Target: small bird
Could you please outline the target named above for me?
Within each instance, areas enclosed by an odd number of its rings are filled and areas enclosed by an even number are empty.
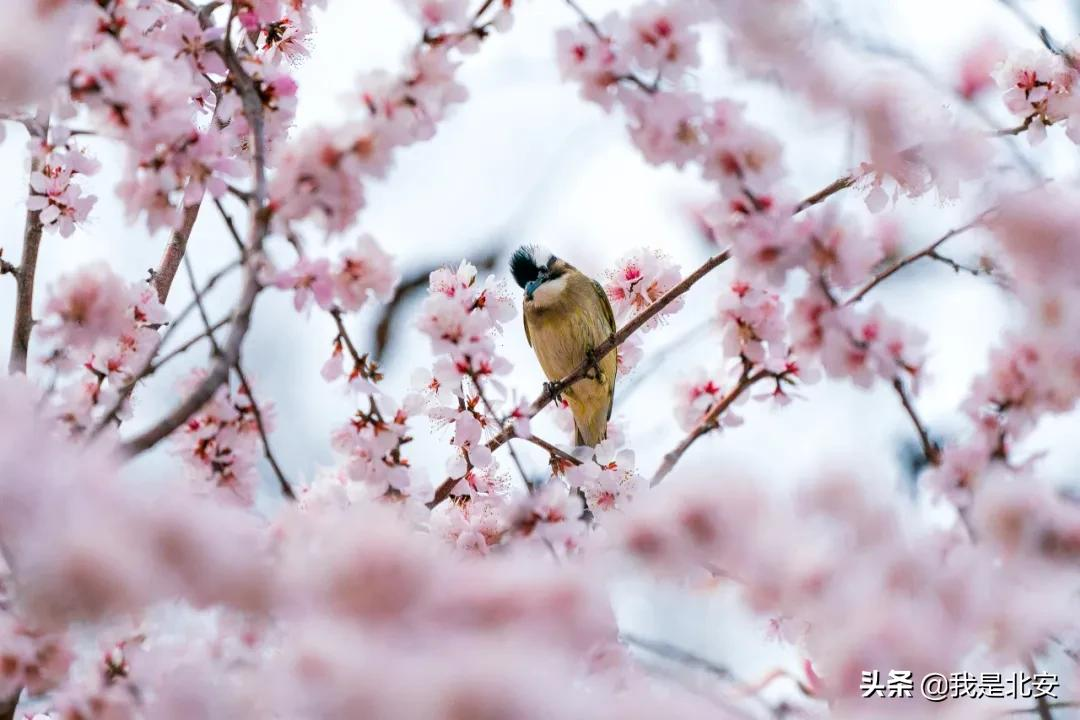
[[[576,444],[594,447],[605,439],[612,410],[617,363],[615,349],[602,358],[594,357],[593,351],[616,331],[613,309],[602,286],[547,250],[533,246],[522,246],[512,255],[510,266],[514,279],[524,290],[523,313],[526,338],[533,349],[548,380],[554,382],[568,375],[588,359],[595,364],[588,375],[563,392],[574,416]]]

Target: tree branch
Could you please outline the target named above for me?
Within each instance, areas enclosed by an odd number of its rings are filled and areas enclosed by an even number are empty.
[[[152,283],[156,291],[159,302],[163,304],[166,302],[171,286],[185,253],[188,241],[198,216],[202,203],[200,199],[200,202],[183,209],[180,227],[174,230],[157,269],[153,274]]]
[[[242,344],[250,327],[256,299],[262,288],[257,272],[265,239],[269,231],[270,210],[267,204],[266,145],[262,100],[255,82],[246,71],[228,43],[218,41],[217,48],[232,76],[235,86],[241,97],[245,115],[251,127],[254,149],[253,156],[255,187],[251,203],[251,225],[245,269],[245,283],[233,314],[231,330],[222,350],[222,355],[199,385],[178,405],[154,425],[121,445],[122,452],[132,456],[151,448],[170,434],[203,406],[228,378],[229,370],[238,362]]]
[[[868,293],[878,285],[902,269],[922,258],[932,257],[940,246],[950,239],[982,225],[988,217],[995,212],[997,208],[993,207],[979,214],[976,218],[961,226],[950,230],[927,246],[907,256],[888,268],[876,274],[873,278],[846,301],[844,305],[852,305],[858,302]]]
[[[742,394],[747,389],[764,378],[774,375],[766,370],[760,370],[754,373],[750,372],[750,365],[746,365],[736,386],[726,395],[711,407],[707,413],[681,442],[672,450],[665,455],[663,461],[650,482],[650,487],[655,487],[667,476],[694,442],[702,436],[719,427],[719,418]]]
[[[861,175],[849,174],[838,179],[801,201],[795,208],[795,213],[797,214],[823,201],[833,195],[852,186],[857,182]]]
[[[293,501],[297,499],[294,490],[284,474],[272,451],[261,410],[253,394],[252,388],[247,379],[238,360],[234,366],[236,372],[244,387],[250,401],[257,428],[263,444],[264,454],[274,473],[284,496],[289,500]]]
[[[928,462],[935,466],[940,465],[940,448],[931,439],[928,431],[918,415],[904,386],[902,381],[899,377],[894,379],[893,386],[898,395],[905,410],[915,427],[925,456]]]
[[[24,238],[20,263],[15,275],[17,285],[15,315],[9,363],[9,374],[26,374],[30,339],[33,326],[33,304],[36,269],[43,230],[39,211],[27,210],[24,231]],[[31,173],[39,172],[41,168],[41,160],[35,151],[31,164]],[[32,140],[39,137],[28,123],[27,127],[31,134]],[[29,187],[28,196],[33,195],[33,189]]]

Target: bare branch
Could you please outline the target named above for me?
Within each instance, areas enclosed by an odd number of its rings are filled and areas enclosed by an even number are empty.
[[[582,461],[551,443],[531,434],[528,438],[521,438],[545,450],[552,456],[563,462],[576,466],[582,464]]]
[[[209,328],[199,333],[181,344],[169,352],[156,359],[152,364],[148,370],[142,377],[144,379],[155,372],[173,359],[184,353],[191,348],[203,340],[213,337],[213,333],[219,330],[228,324],[232,318],[226,317],[215,323]]]
[[[273,453],[269,440],[261,410],[253,394],[252,389],[241,367],[241,363],[237,361],[234,368],[240,380],[251,403],[251,407],[262,442],[265,456],[275,475],[284,496],[293,502],[297,499],[292,487],[283,472]]]
[[[845,189],[849,188],[857,182],[861,175],[850,174],[842,177],[834,181],[825,187],[809,196],[803,200],[796,206],[795,213],[799,213],[813,206],[822,202],[831,196]]]
[[[846,301],[845,305],[852,305],[858,302],[868,293],[878,285],[902,269],[922,258],[932,257],[940,246],[950,239],[982,225],[998,208],[994,207],[980,213],[976,218],[961,226],[950,230],[924,248],[908,255],[886,269],[876,274],[873,278]]]
[[[760,370],[755,373],[750,373],[750,366],[746,365],[736,386],[726,395],[712,406],[706,414],[682,441],[672,450],[665,455],[663,461],[650,482],[650,487],[655,487],[668,475],[693,443],[702,436],[719,427],[720,416],[741,396],[743,392],[762,379],[774,376],[766,370]]]
[[[21,260],[15,275],[17,285],[15,315],[9,363],[9,374],[26,374],[30,339],[33,326],[33,304],[36,269],[43,231],[43,227],[39,211],[27,210],[25,222]],[[31,173],[41,171],[41,159],[35,151],[31,164]],[[37,137],[28,123],[27,127],[33,137]],[[34,194],[31,187],[27,195]],[[47,127],[40,130],[47,133]]]
[[[187,244],[196,221],[202,204],[201,202],[185,207],[182,214],[180,227],[174,230],[157,269],[154,273],[152,283],[156,291],[159,302],[163,304],[166,302],[171,286],[186,250]]]
[[[905,410],[916,429],[924,455],[929,463],[935,466],[939,465],[941,460],[939,447],[931,438],[928,430],[918,415],[900,378],[894,378],[893,386],[898,395]]]

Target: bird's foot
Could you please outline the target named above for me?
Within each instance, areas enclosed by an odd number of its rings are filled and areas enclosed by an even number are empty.
[[[603,373],[599,365],[599,360],[593,347],[585,350],[585,359],[587,366],[584,377],[599,382],[603,382]]]
[[[552,382],[545,382],[543,388],[546,395],[552,402],[559,403],[561,402],[562,398],[558,383]]]

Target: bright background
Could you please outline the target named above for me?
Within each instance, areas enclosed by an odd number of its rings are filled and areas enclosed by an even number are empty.
[[[579,99],[575,86],[560,81],[554,58],[554,31],[576,20],[562,0],[521,0],[514,29],[492,37],[460,72],[472,99],[454,109],[434,140],[400,152],[388,179],[371,184],[359,225],[395,255],[405,276],[441,263],[500,252],[495,272],[505,277],[505,259],[518,244],[540,243],[597,277],[625,252],[641,246],[660,248],[689,272],[714,250],[697,229],[690,211],[710,201],[712,189],[692,174],[647,166],[629,142],[621,119]],[[905,503],[912,497],[909,459],[918,453],[912,426],[886,383],[866,393],[846,383],[823,382],[805,390],[806,399],[780,411],[748,405],[745,425],[703,439],[688,453],[671,484],[683,481],[721,482],[733,473],[784,488],[834,467],[854,471]],[[823,27],[862,51],[869,71],[922,76],[927,99],[979,122],[950,91],[961,53],[987,37],[1011,47],[1036,47],[1039,41],[997,0],[821,0]],[[296,315],[286,294],[270,291],[261,298],[243,358],[260,400],[272,397],[277,406],[273,447],[294,484],[332,461],[327,433],[350,416],[353,406],[318,376],[335,332],[326,314]],[[1004,329],[1017,319],[1004,294],[986,279],[957,275],[943,265],[923,262],[894,277],[871,297],[930,334],[928,373],[917,407],[936,434],[963,431],[957,406]],[[715,368],[721,359],[717,334],[704,324],[732,270],[727,266],[686,295],[687,308],[664,327],[648,334],[640,368],[619,387],[616,409],[645,478],[681,436],[671,411],[673,385],[699,365]],[[311,57],[298,70],[301,126],[343,119],[351,108],[357,73],[377,68],[397,71],[404,51],[417,40],[417,29],[393,0],[332,0],[320,18]],[[770,80],[748,80],[726,69],[719,30],[704,28],[705,61],[697,79],[708,94],[746,100],[751,120],[774,131],[784,142],[790,185],[804,195],[820,188],[859,162],[859,141],[843,118],[815,115]],[[632,579],[617,590],[617,606],[626,628],[644,637],[659,637],[722,661],[733,660],[751,678],[777,662],[762,619],[741,622],[729,593],[693,594],[679,588],[646,587]],[[87,226],[69,240],[47,235],[39,265],[38,308],[57,274],[102,257],[134,280],[156,265],[166,238],[126,222],[113,191],[123,165],[109,140],[92,140],[91,148],[106,166],[88,185],[102,199]],[[0,245],[12,262],[19,256],[23,220],[27,161],[22,131],[11,128],[0,152]],[[920,247],[985,208],[979,187],[972,187],[970,203],[942,207],[935,197],[900,201],[894,213],[906,248]],[[400,398],[414,369],[429,363],[428,344],[412,326],[420,295],[403,307],[385,362],[387,391]],[[1045,422],[1027,449],[1052,449],[1042,464],[1048,481],[1062,484],[1075,475],[1080,450],[1076,416]],[[1053,128],[1048,143],[1032,153],[1024,139],[1001,142],[1000,175],[1015,173],[1019,153],[1049,178],[1072,179],[1077,150]],[[191,241],[190,256],[202,277],[233,259],[234,249],[212,207],[204,209]],[[206,356],[201,346],[139,390],[136,429],[176,401],[175,379]],[[515,368],[509,385],[531,400],[544,380],[515,320],[501,341]],[[1016,0],[1058,38],[1075,36],[1080,3]],[[419,427],[409,456],[440,482],[446,437]],[[947,244],[948,254],[969,263],[988,238],[975,233]],[[227,313],[238,286],[226,281],[208,299],[213,320]],[[169,472],[167,442],[135,464],[150,474]],[[371,347],[372,311],[351,323],[361,349]],[[15,283],[0,277],[0,318],[11,318]],[[1001,128],[1011,124],[993,90],[980,101]],[[168,302],[173,310],[184,307],[191,296],[182,270]],[[632,3],[582,0],[593,18]],[[528,445],[518,453],[535,472],[544,470],[545,457]],[[534,425],[541,436],[565,444],[564,434],[543,418]],[[859,195],[850,191],[834,200],[865,216]],[[913,506],[946,520],[950,514],[919,497]],[[6,323],[0,327],[0,357],[7,357],[10,335]],[[200,330],[195,319],[175,337],[182,340]],[[272,477],[266,471],[267,504],[276,502]]]

